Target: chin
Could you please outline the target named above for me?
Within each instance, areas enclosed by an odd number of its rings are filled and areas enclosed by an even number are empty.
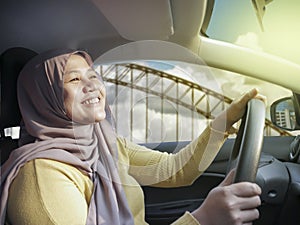
[[[106,114],[105,113],[101,113],[101,115],[95,115],[95,123],[100,122],[106,118]]]

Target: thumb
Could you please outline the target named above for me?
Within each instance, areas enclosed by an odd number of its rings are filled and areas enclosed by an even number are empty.
[[[235,174],[235,169],[232,169],[227,175],[223,181],[221,182],[219,186],[227,186],[233,183],[234,178]]]
[[[258,95],[258,89],[256,88],[254,88],[250,90],[245,93],[239,98],[236,100],[238,101],[236,101],[240,108],[244,108],[247,105],[248,101],[254,98]]]

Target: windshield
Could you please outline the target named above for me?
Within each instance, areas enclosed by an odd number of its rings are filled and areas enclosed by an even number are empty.
[[[282,57],[296,63],[300,64],[300,52],[298,47],[300,38],[300,2],[297,0],[289,0],[287,1],[281,0],[265,1],[269,3],[265,6],[265,12],[262,20],[263,30],[262,30],[253,5],[252,1],[220,0],[216,0],[212,16],[206,33],[207,33],[210,38],[225,41],[253,49],[259,51],[263,51],[278,56]],[[265,2],[263,1],[256,1],[259,2]]]
[[[231,72],[221,68],[178,61],[132,61],[121,64],[102,66],[100,70],[109,88],[109,101],[115,117],[118,133],[136,142],[186,141],[194,138],[201,133],[206,126],[218,113],[226,108],[232,100],[254,87],[258,88],[261,94],[267,97],[265,136],[282,135],[296,135],[296,132],[279,131],[270,121],[270,104],[280,98],[292,96],[292,92],[282,86],[247,76],[238,73]],[[300,64],[300,53],[295,46],[300,38],[300,13],[300,5],[297,0],[283,1],[276,0],[272,1],[257,1],[216,0],[210,22],[205,34],[211,39],[217,40],[248,48],[257,52],[263,52]],[[264,12],[257,12],[254,7],[262,7],[261,2],[267,2]],[[282,76],[289,70],[283,70]],[[249,68],[257,66],[249,64]]]
[[[280,98],[292,96],[291,91],[278,85],[218,68],[207,67],[190,63],[163,61],[136,61],[122,66],[116,65],[118,69],[114,69],[112,75],[107,75],[105,67],[101,68],[109,86],[114,86],[110,90],[110,101],[117,123],[118,132],[136,142],[150,142],[171,141],[190,140],[203,131],[209,120],[222,110],[234,99],[253,87],[259,88],[261,94],[267,96],[266,121],[267,125],[270,118],[270,104]],[[259,52],[263,52],[286,59],[292,62],[300,64],[300,51],[296,48],[300,35],[300,4],[297,0],[281,1],[277,0],[271,1],[256,1],[216,0],[210,22],[206,32],[209,38],[226,42],[251,49]],[[256,11],[253,2],[259,3],[266,2],[264,14],[260,18]],[[266,125],[265,135],[292,135],[298,132],[279,133]],[[190,82],[200,88],[203,93],[197,92],[199,96],[195,96],[196,90],[186,84]],[[125,98],[130,99],[130,104],[123,104]],[[157,72],[149,71],[144,68],[153,68]],[[176,78],[184,79],[182,85]],[[137,64],[143,67],[132,69]],[[133,78],[133,84],[128,81]],[[218,94],[223,99],[217,99]],[[115,71],[119,71],[117,77]],[[171,78],[167,79],[168,74]]]

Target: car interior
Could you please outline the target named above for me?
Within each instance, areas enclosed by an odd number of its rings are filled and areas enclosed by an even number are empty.
[[[213,10],[216,1],[195,0],[191,5],[179,0],[171,1],[166,0],[157,2],[136,0],[116,1],[83,0],[63,1],[58,0],[45,2],[36,0],[20,1],[12,0],[0,3],[0,24],[3,30],[0,46],[0,142],[1,166],[7,159],[11,151],[18,147],[18,138],[12,137],[10,128],[18,128],[22,122],[17,100],[16,83],[19,72],[30,59],[39,53],[50,48],[61,47],[81,48],[87,50],[100,63],[112,63],[147,59],[156,60],[173,60],[199,64],[205,61],[209,66],[256,77],[262,74],[262,80],[272,80],[268,75],[270,70],[278,70],[269,67],[275,63],[280,68],[289,68],[291,72],[283,82],[274,79],[274,83],[291,89],[293,95],[279,100],[272,104],[270,110],[271,119],[275,127],[289,131],[300,130],[300,89],[297,85],[299,75],[295,78],[300,69],[299,65],[290,64],[277,58],[266,56],[236,47],[232,52],[244,54],[255,63],[262,59],[266,68],[257,70],[252,68],[240,69],[247,60],[236,66],[233,59],[228,59],[228,65],[221,52],[219,57],[214,58],[206,52],[212,46],[213,57],[219,51],[228,49],[232,44],[221,46],[213,44],[206,33]],[[298,135],[264,136],[265,108],[255,102],[249,104],[247,113],[243,119],[237,138],[228,138],[211,165],[191,186],[166,189],[148,186],[144,186],[146,211],[146,220],[149,224],[162,225],[170,224],[186,211],[192,211],[201,205],[208,193],[222,181],[230,168],[236,166],[241,178],[235,182],[246,180],[256,182],[262,188],[260,212],[260,218],[252,223],[256,225],[300,225],[298,213],[300,209],[300,139]],[[188,144],[191,140],[154,143],[141,143],[141,144],[159,151],[172,153]],[[292,110],[293,121],[287,125],[283,125],[278,119],[278,113],[282,108]],[[194,32],[201,34],[205,48],[202,53],[197,48],[199,39],[192,42],[188,35]],[[258,18],[262,19],[259,2],[268,3],[272,1],[251,1],[257,3]],[[194,55],[195,51],[205,56],[200,60]],[[140,21],[130,14],[139,12]],[[173,30],[172,22],[176,25],[175,34]],[[200,30],[198,18],[202,18]],[[296,79],[290,83],[288,79]],[[191,12],[188,17],[186,11]],[[154,26],[161,23],[159,27]]]
[[[2,53],[0,57],[0,69],[1,97],[0,119],[1,133],[1,140],[0,144],[1,154],[1,165],[8,158],[10,151],[18,146],[17,139],[12,139],[12,136],[5,136],[5,128],[16,127],[20,126],[21,118],[21,114],[18,105],[16,87],[18,75],[21,70],[26,63],[30,59],[37,54],[33,51],[22,47],[14,47],[16,48],[11,48]]]

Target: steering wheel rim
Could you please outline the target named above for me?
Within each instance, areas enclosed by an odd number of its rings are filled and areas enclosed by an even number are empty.
[[[241,125],[238,132],[231,155],[230,159],[229,164],[231,168],[236,165],[235,177],[233,182],[236,183],[246,181],[251,182],[255,182],[262,148],[264,134],[265,114],[265,105],[261,100],[253,99],[248,102],[247,107],[245,114],[242,119]]]

